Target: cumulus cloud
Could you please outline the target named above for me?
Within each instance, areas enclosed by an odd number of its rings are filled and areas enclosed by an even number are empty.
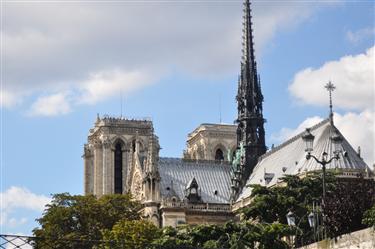
[[[302,103],[311,105],[320,106],[328,105],[328,99],[326,91],[323,87],[330,79],[335,84],[337,88],[334,92],[334,106],[343,110],[343,114],[335,113],[335,124],[352,146],[356,149],[361,146],[362,156],[368,165],[372,166],[375,161],[375,132],[375,109],[374,103],[375,95],[375,89],[374,82],[375,72],[374,53],[375,47],[371,47],[366,52],[356,55],[347,55],[335,61],[330,61],[325,63],[318,69],[308,68],[296,73],[292,82],[289,86],[289,90],[292,96]],[[280,142],[300,132],[304,129],[323,119],[319,117],[315,117],[304,120],[297,128],[283,128],[271,137],[275,141]]]
[[[370,38],[374,39],[375,32],[375,28],[373,27],[368,27],[354,31],[349,30],[346,34],[346,37],[348,41],[354,44],[357,44],[366,39]]]
[[[69,113],[71,111],[70,104],[67,99],[67,94],[62,93],[58,93],[56,94],[39,97],[32,105],[29,114],[32,116],[55,116],[57,115]]]
[[[113,96],[121,88],[125,94],[154,83],[166,76],[171,69],[196,77],[219,77],[223,75],[238,73],[241,41],[241,18],[242,14],[240,2],[195,2],[136,3],[132,2],[112,3],[89,3],[83,1],[79,3],[4,3],[4,28],[2,32],[4,48],[4,74],[1,105],[6,107],[14,106],[26,98],[35,102],[31,111],[34,115],[48,116],[67,113],[79,104],[92,104]],[[264,3],[256,2],[253,6],[256,48],[258,52],[278,31],[301,23],[314,13],[317,8],[328,4],[314,4],[293,2],[287,3]],[[52,108],[48,110],[40,106],[40,102],[57,101],[64,102],[63,109]],[[64,96],[67,91],[70,96]]]
[[[1,207],[1,216],[0,225],[7,226],[11,227],[20,225],[25,223],[27,220],[25,217],[19,218],[11,217],[14,214],[15,210],[20,209],[41,212],[45,209],[45,205],[49,203],[51,199],[43,195],[38,195],[25,188],[13,186],[5,191],[0,193]]]
[[[91,75],[89,79],[81,84],[81,93],[78,97],[78,102],[81,103],[93,104],[97,102],[120,92],[129,93],[150,83],[150,80],[147,75],[136,71],[127,73],[120,70],[113,70],[109,71],[105,71],[96,73]]]
[[[26,223],[28,220],[28,219],[24,217],[20,219],[12,218],[11,217],[8,221],[8,225],[11,227],[15,227]]]
[[[290,93],[302,103],[321,106],[327,105],[328,99],[323,87],[330,79],[337,88],[334,94],[334,103],[335,107],[352,110],[374,109],[375,100],[374,87],[375,78],[374,67],[374,53],[375,47],[371,47],[365,52],[361,54],[344,56],[338,60],[326,62],[324,65],[317,69],[311,68],[307,68],[297,73],[289,87]]]
[[[20,103],[20,95],[10,91],[5,90],[1,91],[0,89],[0,108],[5,107],[9,108],[16,105]]]
[[[304,131],[306,128],[311,127],[316,124],[322,121],[324,119],[318,116],[313,116],[315,117],[310,117],[306,119],[296,128],[289,128],[285,127],[283,128],[278,132],[274,134],[271,134],[271,140],[279,143],[283,142],[292,137]]]
[[[375,112],[372,110],[366,110],[360,113],[350,112],[342,115],[336,114],[335,117],[335,123],[338,128],[342,133],[348,140],[351,145],[356,149],[361,146],[361,154],[364,159],[369,166],[372,166],[375,162]]]

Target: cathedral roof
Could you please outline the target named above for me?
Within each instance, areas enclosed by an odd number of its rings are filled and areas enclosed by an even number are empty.
[[[250,176],[238,199],[239,200],[249,197],[251,193],[251,187],[248,185],[257,184],[265,186],[271,186],[277,183],[279,179],[284,175],[293,175],[302,174],[311,171],[321,170],[321,165],[317,163],[314,159],[306,160],[305,143],[302,138],[304,131],[289,140],[269,151],[260,158],[253,172]],[[341,154],[339,160],[334,160],[325,166],[329,170],[336,170],[339,172],[364,172],[369,169],[365,162],[360,157],[345,138],[339,133],[343,139],[342,144],[342,148],[347,154],[346,158]],[[311,132],[315,137],[312,155],[316,156],[320,159],[323,152],[327,152],[329,157],[333,157],[333,148],[330,139],[334,130],[339,131],[331,124],[330,119],[326,119],[311,128]]]
[[[205,161],[188,161],[178,158],[166,158],[160,157],[158,163],[161,180],[161,193],[162,197],[167,197],[171,188],[171,182],[173,182],[173,189],[181,201],[185,198],[185,189],[194,177],[199,187],[198,193],[201,197],[203,202],[210,203],[229,203],[230,195],[230,165],[225,163],[221,163]]]

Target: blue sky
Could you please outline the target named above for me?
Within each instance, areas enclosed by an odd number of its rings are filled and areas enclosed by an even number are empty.
[[[219,123],[221,113],[223,123],[232,123],[236,116],[235,98],[241,51],[241,1],[216,2],[212,1],[190,2],[169,2],[73,3],[3,3],[2,49],[3,61],[1,112],[1,198],[1,233],[18,233],[29,234],[51,193],[69,192],[73,194],[83,194],[83,162],[81,157],[88,132],[98,114],[120,115],[122,94],[123,115],[131,117],[151,117],[162,148],[160,156],[181,157],[187,134],[201,123]],[[328,116],[328,95],[322,86],[331,79],[337,87],[334,98],[336,124],[354,147],[361,146],[364,159],[371,166],[374,162],[374,32],[374,3],[370,1],[307,1],[256,1],[253,6],[256,54],[264,98],[264,115],[266,119],[266,145],[277,144],[306,127]]]

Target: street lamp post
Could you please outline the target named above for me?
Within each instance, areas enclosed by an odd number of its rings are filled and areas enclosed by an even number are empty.
[[[300,229],[299,226],[302,221],[306,215],[309,223],[310,228],[314,228],[314,234],[315,232],[315,214],[311,212],[310,214],[306,214],[300,218],[298,223],[296,226],[296,218],[295,214],[291,211],[289,211],[286,216],[288,225],[292,227],[296,227],[296,233],[295,231],[294,242],[291,238],[292,242],[290,242],[294,245],[294,249],[297,245],[297,233],[299,228],[302,232],[303,235],[303,230]],[[303,241],[302,242],[303,244]]]
[[[316,217],[317,219],[314,208],[313,206],[313,212],[310,212],[309,216],[308,214],[308,219],[309,225],[312,229],[313,227],[314,242],[316,242],[316,229],[317,221]]]
[[[321,159],[319,159],[315,156],[311,154],[313,150],[314,135],[312,134],[311,133],[310,129],[306,129],[306,133],[301,137],[305,141],[306,147],[305,151],[307,152],[306,157],[307,160],[310,160],[312,158],[319,164],[322,166],[322,182],[323,186],[322,206],[324,210],[326,198],[326,165],[330,163],[334,160],[338,160],[340,158],[340,154],[342,150],[342,138],[339,134],[335,127],[332,127],[333,131],[333,135],[330,138],[332,144],[333,156],[330,158],[328,158],[328,154],[325,150],[322,154],[322,155]],[[323,211],[323,225],[325,233],[326,233],[325,226],[325,216]],[[344,156],[346,156],[346,152],[344,152]]]

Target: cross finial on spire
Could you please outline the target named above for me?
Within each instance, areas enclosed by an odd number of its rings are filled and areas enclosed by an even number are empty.
[[[332,93],[336,88],[330,80],[325,86],[325,87],[329,93],[329,97],[330,105],[329,104],[330,110],[330,118],[332,125],[333,123],[333,112],[332,97]]]

